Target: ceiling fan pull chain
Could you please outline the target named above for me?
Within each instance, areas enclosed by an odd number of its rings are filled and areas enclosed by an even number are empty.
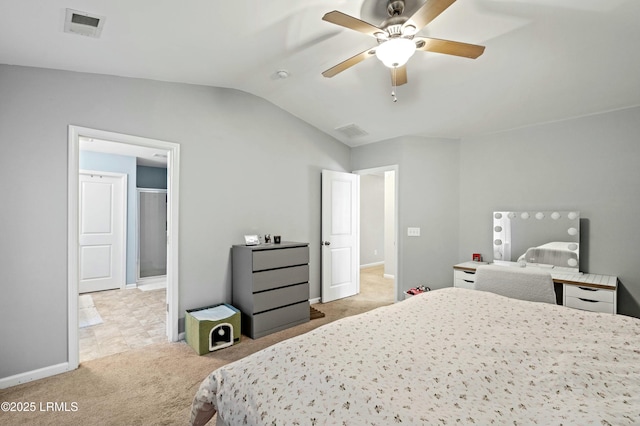
[[[396,89],[396,68],[395,66],[392,70],[393,77],[392,80],[392,90],[391,94],[394,103],[397,102]]]

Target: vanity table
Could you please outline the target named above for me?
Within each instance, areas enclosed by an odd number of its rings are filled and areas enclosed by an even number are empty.
[[[568,307],[597,312],[617,314],[617,277],[612,276],[555,270],[547,269],[550,273],[554,282],[563,286],[563,305]],[[486,263],[470,261],[454,265],[454,287],[475,289],[475,273],[478,266]],[[505,265],[504,267],[520,268],[517,264]]]

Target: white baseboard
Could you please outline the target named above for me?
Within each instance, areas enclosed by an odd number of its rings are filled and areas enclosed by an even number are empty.
[[[41,379],[63,373],[69,371],[69,363],[67,362],[58,364],[15,375],[0,379],[0,389],[4,389],[32,381]]]
[[[383,276],[384,278],[395,279],[395,276],[390,274],[383,274]]]
[[[309,303],[312,304],[310,305],[320,303],[321,298],[320,297],[316,297],[318,298],[309,299]]]
[[[360,269],[377,266],[384,265],[384,261],[379,261],[381,262],[375,262],[367,264],[362,264],[360,265]]]

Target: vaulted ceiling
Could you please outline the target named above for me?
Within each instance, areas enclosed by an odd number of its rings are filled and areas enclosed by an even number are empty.
[[[331,78],[322,77],[321,72],[357,53],[376,46],[375,39],[321,20],[324,14],[335,9],[379,26],[386,8],[386,0],[236,0],[232,1],[200,0],[171,1],[167,0],[3,0],[0,4],[0,63],[48,68],[232,88],[260,96],[352,147],[408,134],[452,138],[498,131],[640,105],[640,0],[458,0],[418,34],[486,46],[485,53],[476,60],[419,51],[408,61],[408,83],[397,88],[398,103],[392,102],[389,72],[374,56]],[[63,32],[66,8],[105,16],[103,31],[98,39]],[[353,124],[368,134],[353,139],[334,129]],[[407,0],[407,7],[416,10],[425,0]],[[279,78],[279,70],[287,70],[288,78]]]

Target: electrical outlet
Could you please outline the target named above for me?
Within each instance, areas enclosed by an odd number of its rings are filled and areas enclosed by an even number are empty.
[[[419,237],[420,235],[420,230],[422,230],[418,227],[408,227],[407,230],[407,235],[411,237]]]
[[[377,250],[375,248],[373,252],[374,256],[378,254]]]

